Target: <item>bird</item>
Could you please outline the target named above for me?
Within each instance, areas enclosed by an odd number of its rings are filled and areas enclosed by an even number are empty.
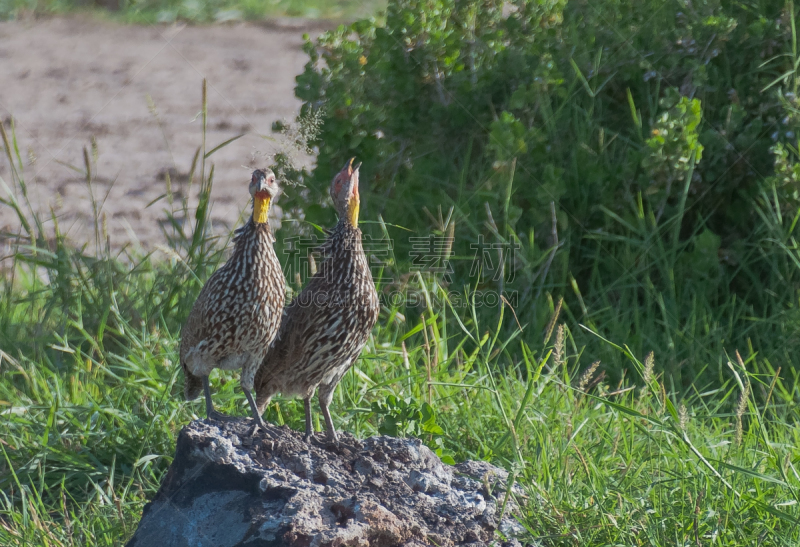
[[[231,257],[205,283],[181,331],[180,362],[185,375],[184,394],[187,400],[194,400],[204,390],[207,419],[232,420],[214,409],[209,386],[209,374],[215,368],[230,370],[241,369],[241,386],[246,396],[257,427],[267,428],[253,398],[252,392],[255,373],[269,345],[277,334],[285,302],[285,282],[281,266],[273,247],[275,239],[268,221],[269,206],[281,190],[271,169],[258,169],[253,172],[249,185],[249,192],[253,199],[253,211],[248,221],[236,231],[233,240],[234,247]]]
[[[329,233],[321,248],[325,257],[317,272],[309,278],[304,288],[285,309],[278,335],[262,361],[255,378],[256,404],[261,413],[278,391],[285,396],[298,395],[304,399],[305,415],[305,437],[308,442],[314,435],[311,418],[311,399],[318,386],[320,409],[325,421],[326,441],[336,443],[338,438],[329,409],[334,390],[345,373],[359,356],[378,318],[379,312],[378,296],[363,248],[361,231],[358,226],[360,201],[359,188],[359,163],[353,168],[353,157],[334,178],[330,187],[330,194],[339,218],[338,224]]]

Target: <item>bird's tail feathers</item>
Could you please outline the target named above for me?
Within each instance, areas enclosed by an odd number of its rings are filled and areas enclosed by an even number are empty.
[[[262,416],[267,406],[270,402],[272,397],[264,393],[260,393],[256,392],[256,404],[259,414]]]

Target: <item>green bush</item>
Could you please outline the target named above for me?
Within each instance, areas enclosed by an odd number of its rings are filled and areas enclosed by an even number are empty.
[[[309,62],[297,81],[296,95],[303,101],[303,115],[320,112],[325,124],[312,144],[318,151],[317,166],[310,172],[294,173],[309,188],[288,204],[304,210],[308,222],[330,225],[334,213],[323,205],[331,177],[351,155],[362,159],[362,217],[384,220],[394,241],[397,272],[408,271],[401,258],[414,253],[402,226],[419,235],[445,229],[430,210],[454,208],[455,233],[453,290],[469,285],[516,292],[515,311],[528,336],[541,332],[547,317],[545,296],[564,294],[571,318],[627,341],[638,353],[652,349],[667,357],[664,367],[686,385],[706,368],[706,379],[727,377],[726,365],[710,351],[751,344],[773,357],[787,350],[762,339],[780,314],[787,333],[797,333],[793,310],[798,276],[791,240],[798,207],[796,50],[793,5],[782,2],[585,1],[399,0],[390,2],[384,22],[359,21],[306,41]],[[487,274],[477,280],[470,264],[482,242],[517,248],[500,279]],[[366,226],[376,237],[386,227]]]

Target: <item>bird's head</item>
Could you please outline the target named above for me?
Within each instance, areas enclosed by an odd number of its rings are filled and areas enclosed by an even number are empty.
[[[358,226],[358,219],[360,200],[358,187],[360,162],[353,167],[353,162],[355,158],[351,158],[344,167],[334,178],[331,184],[330,193],[335,207],[340,218],[345,219],[354,226]]]
[[[273,171],[269,169],[258,169],[253,172],[249,187],[250,194],[253,198],[254,209],[253,210],[253,218],[254,222],[263,224],[267,222],[268,212],[271,200],[279,194],[280,189]]]

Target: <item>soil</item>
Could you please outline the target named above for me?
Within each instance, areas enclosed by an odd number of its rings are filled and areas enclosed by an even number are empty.
[[[319,33],[319,23],[274,22],[270,24],[127,26],[88,17],[71,17],[0,24],[0,116],[9,132],[13,117],[32,208],[49,219],[53,211],[60,230],[78,245],[94,241],[95,218],[84,172],[84,148],[95,161],[92,187],[101,223],[105,217],[112,248],[150,250],[165,240],[161,229],[170,206],[163,196],[166,191],[165,173],[170,173],[177,202],[183,194],[194,196],[186,181],[194,155],[202,140],[200,112],[202,79],[208,79],[207,150],[243,132],[245,136],[212,155],[209,161],[215,163],[212,218],[216,232],[226,233],[237,224],[249,199],[247,187],[252,169],[266,165],[277,145],[270,127],[275,120],[294,120],[301,104],[294,96],[295,79],[308,59],[301,49],[303,32]],[[12,210],[0,203],[0,234],[19,233],[21,224]],[[7,157],[0,157],[0,175],[9,185],[13,184]],[[51,232],[55,224],[50,219],[45,227]],[[0,198],[8,197],[0,184]]]

